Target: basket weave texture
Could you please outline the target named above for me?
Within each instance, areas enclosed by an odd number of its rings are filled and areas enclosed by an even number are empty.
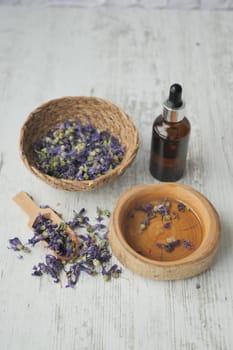
[[[84,97],[67,97],[51,100],[31,112],[21,130],[20,139],[20,151],[23,162],[30,171],[46,183],[56,188],[69,191],[87,191],[95,189],[100,186],[113,180],[124,172],[132,163],[136,155],[139,144],[138,132],[130,117],[114,104],[102,99],[94,97]],[[101,176],[93,180],[81,181],[75,180],[59,179],[45,174],[36,168],[33,147],[34,143],[44,136],[54,126],[67,120],[79,120],[85,124],[87,116],[92,125],[102,130],[106,130],[112,135],[116,137],[125,148],[125,153],[122,161],[116,168]]]

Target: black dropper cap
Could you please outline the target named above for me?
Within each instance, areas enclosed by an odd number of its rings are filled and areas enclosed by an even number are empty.
[[[171,84],[170,90],[169,97],[167,101],[166,102],[167,107],[171,108],[172,109],[176,109],[181,107],[183,103],[182,98],[182,86],[178,84],[173,84],[172,86]]]

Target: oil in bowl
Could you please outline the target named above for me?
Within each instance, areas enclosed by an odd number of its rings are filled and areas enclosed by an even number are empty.
[[[112,215],[109,227],[109,240],[113,253],[125,267],[142,276],[157,280],[170,280],[187,278],[199,274],[211,266],[219,245],[220,233],[220,223],[217,211],[206,197],[191,187],[185,185],[172,183],[160,183],[148,185],[138,185],[127,190],[119,197]]]
[[[145,202],[137,206],[128,213],[128,219],[125,226],[125,238],[128,244],[139,254],[147,258],[160,261],[174,261],[185,257],[193,253],[201,244],[203,235],[203,230],[198,217],[192,208],[191,208],[184,203],[170,198],[158,198],[160,199],[150,202]]]

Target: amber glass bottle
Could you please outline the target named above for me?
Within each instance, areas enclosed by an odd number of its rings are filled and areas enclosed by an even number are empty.
[[[151,147],[150,169],[151,175],[161,181],[171,181],[171,182],[179,180],[183,175],[185,168],[188,145],[191,127],[190,123],[184,114],[184,103],[182,100],[182,88],[179,84],[175,84],[170,87],[170,92],[169,97],[163,106],[163,114],[157,117],[153,123]]]

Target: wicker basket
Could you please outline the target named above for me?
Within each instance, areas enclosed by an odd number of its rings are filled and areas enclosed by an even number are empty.
[[[113,104],[100,98],[90,97],[66,97],[52,100],[51,100],[31,112],[27,120],[21,129],[20,142],[20,150],[22,159],[28,169],[42,180],[53,187],[69,191],[87,191],[92,190],[106,183],[111,181],[123,173],[132,163],[137,153],[139,143],[138,136],[138,132],[132,121],[123,111]],[[117,167],[105,174],[93,180],[81,181],[75,180],[59,179],[45,174],[36,168],[33,150],[33,144],[50,130],[54,126],[66,120],[72,120],[79,119],[81,122],[85,120],[88,115],[91,124],[99,129],[108,131],[112,135],[118,138],[121,144],[124,145],[126,150],[122,161]]]

